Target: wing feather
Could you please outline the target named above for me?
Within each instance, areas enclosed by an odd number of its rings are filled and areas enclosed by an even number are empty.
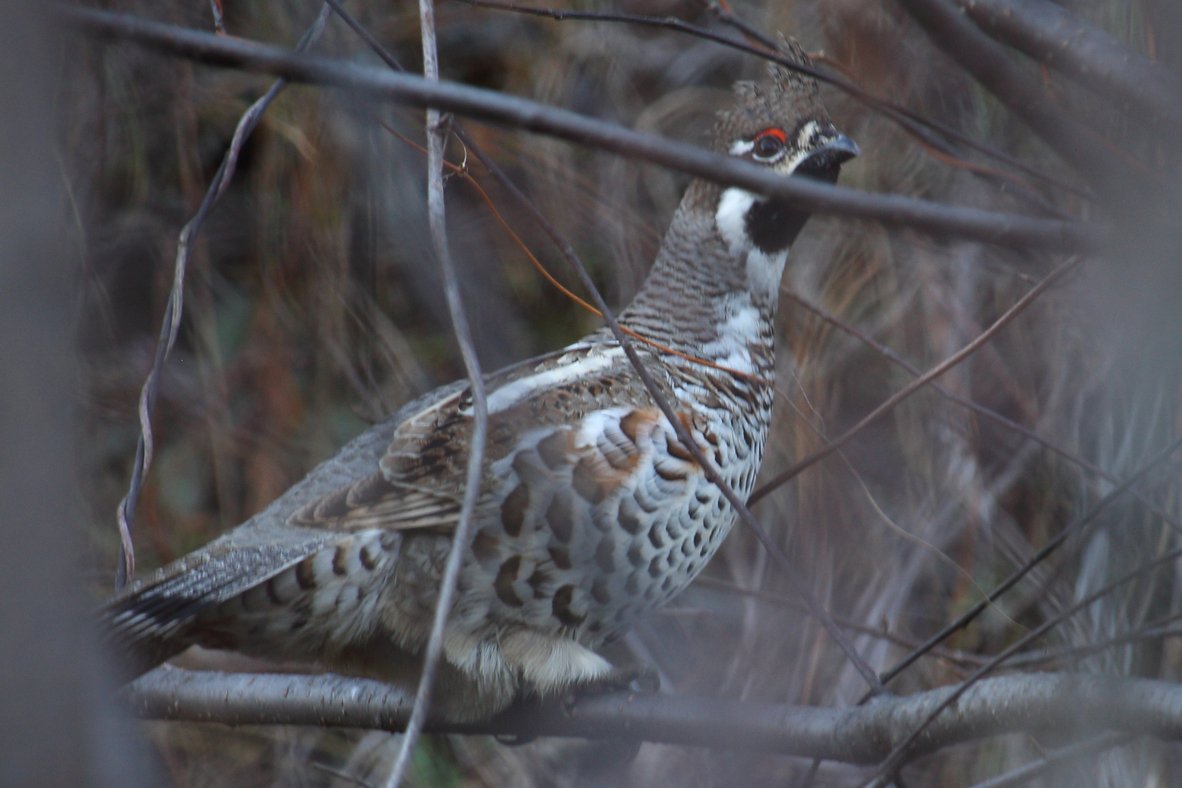
[[[397,425],[374,473],[308,504],[291,515],[291,525],[338,531],[350,531],[378,527],[400,530],[448,530],[454,528],[459,515],[472,430],[471,393],[466,386],[412,414]],[[628,363],[618,347],[608,342],[573,346],[510,368],[485,381],[491,407],[488,443],[486,447],[484,495],[477,509],[489,505],[488,494],[498,486],[492,469],[499,460],[517,451],[522,435],[540,428],[575,427],[591,412],[615,405],[651,406],[646,395],[629,384]]]

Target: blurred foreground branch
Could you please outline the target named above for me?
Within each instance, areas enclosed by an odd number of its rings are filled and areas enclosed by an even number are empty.
[[[281,76],[292,81],[336,86],[375,98],[392,99],[417,107],[429,106],[477,119],[523,128],[680,170],[695,176],[740,186],[818,213],[838,214],[936,233],[946,233],[998,244],[1066,251],[1093,250],[1101,244],[1103,235],[1082,222],[1068,222],[947,205],[895,195],[871,194],[801,178],[783,178],[750,164],[694,146],[510,95],[449,82],[433,82],[417,77],[291,52],[277,47],[218,36],[129,16],[72,8],[59,8],[58,18],[91,34],[140,43],[168,53],[210,63]]]
[[[961,8],[946,0],[901,0],[901,4],[924,30],[930,40],[1019,118],[1045,143],[1087,180],[1099,194],[1108,194],[1115,189],[1128,196],[1132,187],[1126,180],[1121,164],[1114,160],[1106,141],[1087,123],[1072,112],[1048,100],[1046,92],[1015,59],[1011,53],[967,19]]]
[[[1128,107],[1166,121],[1175,129],[1182,128],[1182,114],[1178,102],[1179,87],[1164,67],[1125,45],[1115,37],[1089,23],[1085,17],[1047,0],[956,0],[972,21],[992,36],[1103,95],[1122,109]]]
[[[880,761],[955,690],[948,687],[901,697],[881,697],[859,707],[836,709],[681,696],[618,694],[583,697],[567,705],[551,702],[513,710],[485,724],[453,725],[428,722],[426,731],[448,733],[624,739],[764,751],[864,764]],[[1110,730],[1172,740],[1182,736],[1182,686],[1166,682],[1085,674],[1048,673],[994,677],[978,682],[926,729],[908,753],[912,758],[956,744],[1002,734],[1055,731],[1057,737],[1079,739]],[[383,683],[334,675],[248,674],[191,671],[165,666],[145,675],[127,688],[125,697],[134,712],[145,717],[238,725],[277,724],[403,730],[414,699]]]

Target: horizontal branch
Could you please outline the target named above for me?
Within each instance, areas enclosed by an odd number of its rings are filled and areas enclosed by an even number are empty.
[[[74,8],[58,8],[61,20],[98,36],[139,43],[157,50],[213,64],[281,76],[293,81],[333,86],[371,97],[444,110],[475,119],[523,128],[675,169],[706,179],[740,186],[815,212],[836,214],[1004,245],[1066,251],[1092,250],[1100,246],[1102,235],[1083,222],[1068,222],[952,206],[895,195],[872,194],[800,178],[782,178],[746,162],[663,137],[647,134],[519,97],[450,82],[429,82],[420,77],[301,54],[259,43],[223,37],[124,15]]]
[[[624,739],[773,752],[859,764],[879,762],[955,690],[947,687],[903,697],[881,697],[859,707],[835,709],[692,697],[624,693],[583,697],[567,705],[552,703],[516,709],[485,724],[455,725],[428,722],[426,731],[448,733]],[[960,743],[1002,734],[1052,731],[1077,738],[1113,731],[1171,739],[1182,737],[1182,687],[1176,683],[1086,674],[1039,673],[1002,676],[979,681],[931,724],[909,753],[912,758]],[[191,671],[165,666],[141,677],[124,691],[132,712],[144,717],[235,725],[272,724],[348,727],[400,731],[409,716],[413,699],[396,688],[375,681],[331,675],[249,674]]]

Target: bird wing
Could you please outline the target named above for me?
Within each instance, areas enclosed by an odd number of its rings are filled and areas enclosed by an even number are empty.
[[[398,425],[374,472],[309,503],[292,514],[289,523],[303,528],[351,531],[374,528],[408,531],[448,532],[456,526],[461,506],[473,428],[472,393],[466,386],[410,415]],[[614,344],[586,342],[509,368],[485,381],[489,418],[479,510],[491,504],[507,465],[502,461],[550,434],[574,435],[594,413],[607,408],[653,408],[647,394],[635,386],[623,351]]]
[[[450,533],[458,520],[473,424],[471,389],[461,382],[432,392],[356,438],[255,517],[202,548],[144,578],[105,605],[101,615],[109,638],[134,660],[136,669],[146,669],[186,647],[185,627],[203,611],[248,591],[349,535],[370,529],[412,533]],[[593,445],[597,439],[581,427],[596,422],[595,412],[615,408],[615,424],[629,408],[644,409],[647,418],[658,418],[647,395],[632,384],[627,361],[617,346],[598,343],[573,346],[508,368],[485,381],[490,415],[482,495],[477,510],[494,504],[498,476],[521,448],[522,435],[532,435],[527,454],[537,455],[558,444],[543,439],[553,434],[565,440],[582,431]],[[585,450],[567,460],[571,484],[622,483],[618,472]]]

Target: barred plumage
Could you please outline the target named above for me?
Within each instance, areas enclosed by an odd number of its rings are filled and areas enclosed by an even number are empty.
[[[442,713],[458,719],[491,715],[523,691],[544,692],[603,679],[613,668],[594,649],[682,590],[714,555],[736,515],[677,437],[609,333],[603,329],[560,351],[516,365],[487,378],[490,435],[474,531],[445,636]],[[354,441],[255,518],[195,553],[159,571],[108,604],[105,618],[112,637],[142,669],[195,643],[399,680],[413,675],[415,659],[425,643],[459,508],[472,425],[469,389],[456,383],[413,403]],[[653,342],[636,344],[642,358],[696,444],[741,498],[751,493],[759,467],[773,400],[773,329],[779,284],[791,243],[807,216],[739,189],[696,180],[688,188],[645,283],[619,320]],[[719,115],[713,147],[787,175],[800,174],[832,180],[857,147],[837,131],[818,102],[813,79],[774,65],[764,83],[740,83],[735,106]],[[800,47],[787,45],[786,52],[805,64]]]

